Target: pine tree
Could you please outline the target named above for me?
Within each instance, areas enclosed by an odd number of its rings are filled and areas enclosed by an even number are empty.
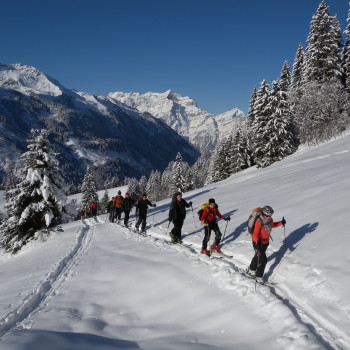
[[[185,186],[185,170],[184,172],[185,167],[184,163],[183,163],[181,154],[178,151],[176,158],[176,160],[174,164],[173,169],[172,189],[174,193],[177,191],[184,192]]]
[[[48,140],[49,131],[42,129],[41,131],[33,130],[27,144],[28,151],[22,154],[23,167],[20,177],[20,181],[14,190],[10,190],[6,208],[8,212],[8,218],[2,226],[3,232],[3,236],[1,240],[1,245],[6,251],[16,253],[21,247],[34,238],[36,233],[40,230],[53,227],[60,223],[62,214],[65,209],[66,196],[63,187],[64,187],[62,179],[59,174],[58,162],[56,156]]]
[[[128,187],[127,191],[128,191],[130,197],[134,200],[138,199],[138,198],[141,194],[141,192],[139,186],[139,181],[135,178],[130,178],[128,182]]]
[[[215,149],[211,160],[209,172],[208,176],[206,180],[206,184],[217,182],[223,180],[227,178],[231,175],[230,170],[230,162],[231,164],[230,153],[231,144],[232,138],[227,138],[229,139],[224,139],[220,141],[217,145]]]
[[[231,169],[231,174],[233,174],[243,170],[250,166],[250,153],[247,142],[247,138],[243,131],[241,125],[237,130],[232,140],[232,155],[231,164],[232,162]]]
[[[252,125],[252,129],[254,137],[252,144],[252,154],[254,162],[258,167],[263,167],[265,164],[265,146],[270,139],[270,135],[269,131],[267,127],[268,122],[271,116],[270,93],[270,87],[266,80],[263,80],[257,94],[256,100],[254,106],[254,120]]]
[[[96,200],[97,201],[99,200],[98,197],[96,186],[92,173],[90,165],[88,168],[81,187],[81,206],[83,211],[89,211],[92,203]]]
[[[195,189],[195,185],[193,179],[192,171],[189,169],[186,174],[185,181],[185,185],[184,192],[187,192]]]
[[[191,170],[193,177],[195,188],[199,188],[203,187],[207,178],[209,170],[210,164],[210,156],[211,158],[210,151],[206,150],[202,152],[201,156],[192,167]]]
[[[107,212],[107,207],[110,200],[108,190],[109,189],[105,188],[105,191],[100,204],[100,210],[101,214],[106,214]]]
[[[8,165],[6,169],[6,180],[5,178],[4,183],[5,197],[6,201],[8,201],[10,196],[10,191],[16,188],[18,181],[16,173],[16,170],[13,164],[12,163]]]
[[[295,144],[292,131],[292,118],[287,97],[287,92],[285,89],[286,85],[281,79],[273,83],[273,89],[270,96],[270,104],[271,116],[267,122],[266,129],[270,136],[267,141],[264,148],[264,158],[262,163],[262,167],[265,167],[277,161],[281,160],[288,155],[292,154],[295,150]]]
[[[312,18],[309,35],[307,39],[308,44],[304,58],[303,73],[303,83],[312,82],[317,82],[322,83],[327,82],[333,79],[340,80],[342,79],[342,73],[340,55],[341,39],[338,20],[334,17],[330,16],[329,12],[329,8],[323,0],[318,8],[316,13]]]
[[[175,188],[174,190],[173,179],[173,170],[175,162],[171,161],[163,172],[161,178],[161,185],[163,192],[164,199],[172,196],[176,190]]]
[[[257,90],[256,86],[255,86],[252,94],[249,101],[249,107],[248,112],[246,118],[246,123],[248,127],[252,127],[251,126],[254,120],[254,105],[256,100],[257,94]]]
[[[142,194],[145,193],[146,193],[147,185],[148,181],[146,176],[142,176],[140,179],[139,184],[139,189]]]
[[[303,47],[300,42],[299,44],[294,61],[292,75],[291,80],[292,88],[298,90],[301,86],[303,74],[303,71],[304,53]]]
[[[147,191],[148,197],[150,201],[158,201],[165,198],[167,197],[163,197],[161,183],[161,173],[157,170],[151,172],[147,185]]]
[[[348,94],[350,94],[350,8],[349,10],[347,20],[348,25],[347,26],[346,31],[345,29],[346,39],[345,44],[343,50],[343,59],[344,79],[345,87]]]

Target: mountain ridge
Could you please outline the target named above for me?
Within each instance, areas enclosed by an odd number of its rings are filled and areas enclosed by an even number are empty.
[[[147,113],[141,113],[135,109],[112,101],[108,98],[68,89],[55,80],[35,68],[19,64],[8,65],[0,64],[0,147],[0,177],[4,177],[6,165],[10,162],[20,165],[20,154],[26,150],[26,140],[32,128],[47,128],[50,132],[50,140],[60,154],[59,158],[66,181],[76,184],[80,184],[88,165],[92,165],[94,174],[99,186],[107,179],[116,175],[120,178],[129,177],[139,177],[155,169],[163,170],[179,151],[188,163],[193,164],[199,155],[197,150],[162,121]]]
[[[170,89],[162,93],[150,92],[143,94],[135,92],[123,93],[125,92],[117,92],[109,93],[108,97],[123,103],[142,112],[148,112],[167,123],[173,129],[188,140],[201,151],[208,149],[213,150],[218,142],[234,132],[239,124],[244,120],[244,113],[237,108],[232,109],[223,113],[216,115],[199,109],[196,101],[187,96],[183,97]]]

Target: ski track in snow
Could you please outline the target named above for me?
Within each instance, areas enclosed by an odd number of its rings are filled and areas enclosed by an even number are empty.
[[[290,309],[296,319],[310,331],[325,349],[338,349],[340,350],[349,349],[350,340],[350,336],[339,329],[328,320],[323,317],[310,307],[301,301],[288,289],[282,283],[272,286],[257,284],[255,289],[255,280],[246,277],[240,271],[240,267],[245,264],[235,258],[211,258],[201,254],[201,244],[185,242],[181,245],[171,243],[169,234],[170,230],[164,229],[160,225],[155,229],[147,229],[148,236],[140,235],[122,226],[118,225],[121,229],[125,228],[126,239],[133,239],[144,243],[153,244],[162,249],[171,249],[183,254],[188,258],[193,259],[198,259],[203,263],[207,264],[210,269],[211,273],[221,288],[236,290],[242,297],[256,292],[269,290],[273,303],[276,299]],[[159,233],[155,231],[164,231]]]
[[[267,298],[266,291],[270,291],[270,302],[280,302],[289,308],[299,322],[308,328],[308,329],[326,349],[347,349],[350,343],[350,337],[294,296],[282,283],[275,286],[264,286],[259,284],[255,285],[255,281],[244,276],[239,269],[244,264],[235,258],[211,258],[200,253],[201,244],[191,242],[191,246],[187,241],[182,245],[170,243],[170,236],[163,231],[170,231],[163,228],[157,223],[158,228],[151,227],[146,237],[115,223],[109,223],[119,227],[125,234],[125,238],[148,244],[154,244],[161,249],[169,249],[178,251],[190,259],[196,259],[210,267],[210,272],[214,277],[220,288],[234,290],[243,297],[253,293],[262,292]],[[104,224],[105,220],[102,215],[98,220],[90,219],[84,220],[84,227],[76,229],[76,237],[72,247],[68,254],[62,257],[60,261],[54,265],[41,283],[4,317],[0,321],[0,341],[7,334],[18,330],[31,328],[36,315],[46,308],[51,299],[57,295],[61,287],[73,274],[73,270],[78,264],[83,255],[87,254],[91,246],[96,224]]]
[[[34,317],[44,309],[52,298],[59,293],[60,288],[63,284],[72,274],[73,269],[78,265],[80,260],[83,255],[87,254],[91,246],[93,235],[97,221],[93,219],[84,220],[84,226],[76,230],[76,237],[72,247],[68,254],[62,257],[60,261],[52,266],[51,270],[40,284],[33,289],[26,297],[21,300],[20,304],[14,308],[4,317],[0,321],[0,341],[7,334],[22,329],[30,329],[34,321]]]

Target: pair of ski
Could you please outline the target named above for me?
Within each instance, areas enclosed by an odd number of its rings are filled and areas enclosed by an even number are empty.
[[[244,276],[245,277],[249,278],[256,281],[256,283],[270,287],[274,287],[278,284],[277,283],[265,281],[263,280],[257,280],[256,276],[251,274],[245,269],[239,268],[238,270],[240,274]]]
[[[231,259],[234,257],[232,255],[228,255],[224,253],[220,250],[221,251],[217,251],[213,249],[211,249],[210,254],[211,257],[220,258],[220,257],[224,258]]]

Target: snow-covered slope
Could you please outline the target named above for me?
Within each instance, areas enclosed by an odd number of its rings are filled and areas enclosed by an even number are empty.
[[[225,180],[185,194],[184,198],[194,202],[194,213],[189,210],[183,230],[184,242],[192,246],[168,244],[169,234],[167,217],[170,201],[161,201],[148,213],[149,237],[144,237],[115,224],[106,223],[104,217],[63,225],[64,231],[28,244],[17,256],[0,255],[0,347],[7,350],[32,349],[118,349],[234,349],[333,349],[350,350],[350,260],[349,255],[350,237],[347,226],[349,221],[347,211],[350,164],[350,135],[312,149],[303,150],[265,169],[248,169]],[[239,273],[239,268],[247,267],[253,254],[251,240],[245,229],[247,217],[252,209],[262,205],[270,205],[275,209],[274,220],[280,220],[283,216],[287,219],[286,229],[277,228],[272,231],[273,238],[267,252],[269,259],[264,276],[276,284],[272,289],[254,283]],[[215,198],[223,215],[231,215],[231,222],[218,222],[224,236],[222,249],[234,259],[211,259],[199,253],[203,236],[203,230],[195,213],[210,197]],[[278,293],[282,300],[270,292]]]
[[[141,112],[148,112],[166,122],[169,126],[196,146],[201,150],[209,149],[213,149],[219,140],[228,136],[235,130],[237,125],[244,116],[243,112],[236,108],[219,115],[214,115],[202,110],[197,107],[197,103],[189,97],[184,97],[170,90],[163,93],[156,93],[150,92],[142,94],[131,92],[132,93],[115,92],[108,95],[112,100],[116,100],[137,109]]]
[[[62,95],[64,88],[58,81],[52,78],[32,67],[20,64],[16,64],[6,65],[0,63],[0,85],[4,88],[13,89],[21,92],[25,94],[29,94],[34,93],[38,95],[43,95],[58,96]]]
[[[147,175],[153,170],[157,169],[162,171],[179,151],[185,160],[192,165],[200,154],[192,145],[163,122],[147,113],[142,113],[117,101],[65,88],[57,81],[34,68],[19,64],[7,65],[0,65],[0,183],[7,163],[19,163],[20,154],[26,150],[26,140],[32,128],[47,128],[50,132],[50,138],[60,152],[60,161],[67,183],[81,183],[87,165],[94,165],[93,171],[99,185],[117,174],[121,180],[125,176],[138,178],[142,175]]]

